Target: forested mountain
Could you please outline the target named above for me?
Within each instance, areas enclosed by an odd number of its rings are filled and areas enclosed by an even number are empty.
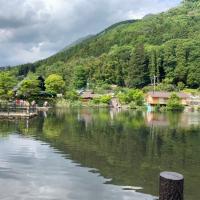
[[[63,49],[60,51],[65,51],[72,47],[77,45],[90,38],[94,36],[92,35],[87,35],[87,36],[80,38],[77,40],[68,45]]]
[[[172,9],[167,12],[156,15],[150,15],[140,20],[134,20],[122,22],[114,25],[96,35],[91,37],[68,49],[64,50],[49,58],[32,64],[28,64],[15,67],[13,69],[17,76],[26,75],[31,71],[39,75],[46,77],[50,74],[56,73],[62,75],[68,86],[72,86],[76,81],[77,77],[83,80],[81,87],[87,83],[101,83],[116,84],[120,86],[136,87],[141,88],[151,83],[152,77],[157,76],[158,82],[163,82],[167,84],[178,85],[185,85],[192,88],[200,88],[200,0],[185,0],[176,8]]]

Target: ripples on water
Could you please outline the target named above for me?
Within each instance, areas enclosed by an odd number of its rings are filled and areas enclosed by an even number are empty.
[[[41,199],[81,199],[85,200],[102,199],[128,199],[137,200],[143,199],[152,200],[151,196],[139,194],[133,191],[123,192],[121,187],[117,186],[102,184],[107,180],[97,174],[90,173],[91,169],[80,167],[72,161],[66,158],[53,149],[47,144],[14,134],[10,134],[9,137],[0,141],[0,199],[10,200],[13,199],[28,199],[32,200]]]
[[[186,178],[186,194],[187,200],[198,200],[200,196],[198,192],[198,187],[200,184],[200,176],[199,172],[200,166],[200,148],[199,115],[174,115],[170,116],[135,113],[131,112],[111,113],[107,110],[98,111],[92,110],[67,110],[62,112],[58,111],[49,113],[47,119],[41,116],[33,120],[25,122],[8,122],[0,124],[0,163],[0,199],[7,200],[12,200],[16,199],[23,200],[65,200],[130,200],[152,200],[156,197],[144,194],[147,193],[154,195],[158,195],[158,176],[160,171],[171,170],[178,171],[184,174]]]

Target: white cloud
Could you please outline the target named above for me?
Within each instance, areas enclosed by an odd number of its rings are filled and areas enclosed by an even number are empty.
[[[178,4],[179,0],[97,0],[19,0],[14,0],[10,1],[4,0],[0,0],[1,7],[0,12],[0,66],[17,64],[27,62],[31,62],[48,56],[56,52],[75,40],[86,35],[97,33],[112,24],[123,20],[130,19],[140,18],[149,13],[157,13],[168,9]]]

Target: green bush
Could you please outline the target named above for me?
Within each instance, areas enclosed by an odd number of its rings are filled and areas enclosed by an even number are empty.
[[[167,103],[167,108],[166,106],[167,110],[172,111],[183,111],[184,107],[181,103],[181,99],[174,93],[174,95],[173,93]]]
[[[144,95],[142,91],[143,90],[135,89],[125,89],[125,90],[119,93],[118,94],[117,96],[122,104],[131,104],[129,103],[134,102],[135,105],[138,106],[143,106],[144,104]]]
[[[75,101],[79,100],[79,96],[75,90],[70,91],[66,92],[65,98],[71,101]]]
[[[92,102],[92,103],[96,104],[100,104],[100,97],[97,97],[93,99]]]
[[[47,92],[59,94],[64,92],[65,87],[65,83],[62,77],[63,76],[61,76],[57,74],[53,74],[49,75],[45,81],[45,85],[46,89]],[[39,86],[39,83],[38,84]]]
[[[185,84],[182,82],[178,82],[177,88],[180,90],[183,90],[185,88]]]
[[[100,103],[107,104],[109,104],[112,98],[110,95],[104,95],[100,97]]]
[[[165,91],[172,92],[176,90],[174,89],[176,89],[174,85],[165,83],[160,83],[157,87],[156,85],[156,90],[159,91]]]
[[[93,99],[93,103],[96,104],[109,104],[112,98],[110,95],[102,95],[104,96],[97,97]]]
[[[161,110],[161,106],[158,104],[157,104],[154,109],[156,112],[162,111]]]

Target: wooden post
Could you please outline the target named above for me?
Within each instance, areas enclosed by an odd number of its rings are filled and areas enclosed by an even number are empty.
[[[184,186],[184,179],[183,175],[173,172],[162,172],[160,175],[160,193],[159,200],[183,200],[184,198],[183,192]]]

